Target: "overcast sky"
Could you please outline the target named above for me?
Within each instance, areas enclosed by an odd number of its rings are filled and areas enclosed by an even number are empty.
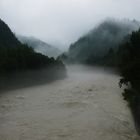
[[[6,22],[15,33],[28,36],[32,36],[36,37],[61,48],[68,48],[69,44],[73,42],[94,27],[100,22],[106,18],[114,17],[119,19],[124,18],[135,19],[140,20],[140,0],[0,0],[0,18]]]

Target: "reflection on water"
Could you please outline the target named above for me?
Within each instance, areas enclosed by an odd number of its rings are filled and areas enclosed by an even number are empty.
[[[62,80],[58,80],[49,84],[43,85],[39,85],[35,87],[30,87],[7,92],[0,95],[0,140],[137,140],[139,139],[137,135],[134,127],[132,118],[129,110],[127,106],[123,100],[121,95],[121,91],[118,86],[118,82],[119,76],[109,70],[90,67],[78,66],[68,66],[68,77]]]

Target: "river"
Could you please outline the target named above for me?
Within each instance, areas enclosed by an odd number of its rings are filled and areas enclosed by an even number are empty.
[[[109,70],[98,68],[93,67],[75,66],[68,66],[67,78],[49,83],[41,85],[8,91],[4,93],[0,94],[0,140],[137,140],[139,139],[136,132],[131,114],[129,109],[121,94],[122,90],[119,88],[118,84],[119,76]]]

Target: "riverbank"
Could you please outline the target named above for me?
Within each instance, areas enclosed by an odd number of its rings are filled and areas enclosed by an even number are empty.
[[[10,139],[19,140],[55,140],[53,139],[62,140],[86,140],[84,139],[93,140],[140,140],[136,132],[130,110],[121,95],[122,91],[118,86],[118,80],[121,78],[116,74],[112,73],[103,69],[96,68],[94,67],[90,68],[82,66],[76,66],[74,67],[68,67],[68,74],[67,78],[60,80],[55,81],[51,83],[42,85],[9,91],[4,94],[0,95],[0,139],[5,140],[12,140]]]
[[[20,89],[28,87],[36,86],[45,84],[50,83],[54,81],[59,79],[63,79],[66,78],[67,73],[65,68],[58,67],[58,69],[56,65],[56,67],[52,67],[36,70],[29,70],[17,72],[9,73],[1,75],[0,76],[0,93],[5,92],[12,90]]]
[[[124,99],[128,102],[128,106],[129,106],[133,116],[135,125],[136,127],[136,129],[139,135],[140,135],[140,99],[139,92],[131,87],[132,88],[128,88],[124,89],[123,95]]]

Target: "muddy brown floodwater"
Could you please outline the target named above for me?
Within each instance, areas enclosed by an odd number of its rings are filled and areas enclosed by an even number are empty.
[[[121,90],[118,86],[118,82],[119,76],[115,74],[110,71],[92,67],[76,66],[68,66],[68,76],[66,79],[60,80],[47,84],[31,87],[9,91],[0,95],[0,140],[139,140],[134,126],[132,117],[128,107],[123,99],[121,94]]]

